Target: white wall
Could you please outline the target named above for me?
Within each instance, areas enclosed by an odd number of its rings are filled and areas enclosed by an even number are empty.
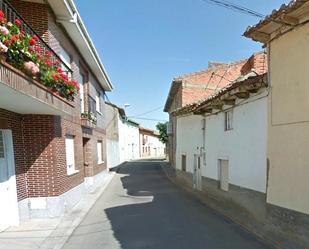
[[[107,146],[107,166],[109,169],[114,167],[120,164],[121,163],[120,158],[120,147],[119,142],[118,140],[108,139],[106,140]]]
[[[177,136],[176,159],[176,168],[181,170],[182,164],[181,166],[181,161],[182,155],[186,155],[187,160],[186,163],[186,171],[193,173],[194,158],[194,154],[200,154],[200,150],[203,145],[203,139],[202,120],[203,120],[202,116],[194,115],[189,115],[191,116],[179,117],[177,119]]]
[[[239,186],[266,193],[266,174],[267,162],[266,158],[267,140],[267,97],[261,98],[267,94],[265,90],[263,94],[255,97],[251,97],[245,101],[249,103],[238,106],[233,109],[233,130],[229,131],[224,131],[224,113],[208,116],[206,120],[206,167],[203,167],[202,172],[203,176],[218,180],[218,159],[229,159],[229,183]]]
[[[133,160],[139,158],[139,127],[131,124],[125,121],[120,120],[119,123],[119,136],[120,156],[120,162]]]
[[[255,96],[251,96],[247,101],[239,100],[235,103],[242,104],[235,107],[233,111],[233,130],[229,131],[224,131],[224,113],[215,114],[206,117],[206,132],[205,136],[206,164],[202,164],[202,176],[218,180],[218,159],[229,159],[229,183],[246,188],[266,193],[266,173],[267,163],[266,159],[267,139],[267,104],[266,91]],[[177,117],[177,137],[176,160],[176,168],[181,170],[181,157],[184,153],[187,157],[186,168],[187,172],[193,173],[194,158],[194,154],[203,155],[201,148],[203,147],[203,117],[195,115]]]
[[[159,139],[159,137],[150,135],[140,134],[140,147],[141,145],[140,151],[141,155],[143,158],[150,157],[161,157],[165,156],[165,144],[162,143]],[[143,146],[143,138],[147,140],[147,141]],[[150,150],[149,154],[148,151],[146,152],[146,147],[147,149],[147,150],[150,149]],[[143,150],[144,147],[144,152]]]

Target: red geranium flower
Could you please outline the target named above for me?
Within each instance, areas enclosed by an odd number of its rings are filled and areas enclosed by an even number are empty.
[[[17,34],[13,37],[17,40],[20,40],[20,36]]]
[[[47,50],[46,49],[45,53],[49,58],[51,56],[51,52]]]
[[[23,29],[21,32],[22,35],[25,35],[26,33]]]
[[[29,41],[29,42],[31,45],[35,45],[36,43],[36,42],[32,37]]]
[[[31,46],[29,46],[28,49],[30,52],[34,52],[34,48]]]
[[[60,65],[62,63],[58,60],[56,60],[55,65]]]
[[[41,48],[37,46],[36,45],[35,50],[38,52],[42,51],[41,50]]]
[[[10,40],[5,40],[4,43],[5,45],[9,46],[11,44]]]
[[[54,80],[58,80],[60,78],[59,74],[54,74],[53,77]]]
[[[52,62],[48,59],[44,59],[44,61],[48,66],[52,66]]]
[[[62,73],[63,72],[61,68],[57,68],[56,70],[58,73]]]
[[[68,81],[68,76],[66,74],[62,73],[61,76],[64,81]]]
[[[41,60],[39,59],[41,59],[41,55],[39,54],[37,54],[37,59]]]
[[[33,38],[37,43],[39,40],[38,36],[34,35]]]
[[[22,26],[22,22],[18,19],[16,19],[15,22],[16,25],[20,27]]]
[[[0,17],[1,19],[5,17],[5,13],[1,10],[0,11]]]

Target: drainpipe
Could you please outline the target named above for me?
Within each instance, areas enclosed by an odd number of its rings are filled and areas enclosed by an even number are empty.
[[[203,142],[201,150],[201,155],[203,159],[203,164],[206,168],[206,116],[204,113],[202,121],[202,132]]]

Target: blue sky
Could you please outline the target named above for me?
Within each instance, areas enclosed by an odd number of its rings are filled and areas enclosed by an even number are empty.
[[[241,36],[248,25],[257,23],[259,19],[205,3],[201,0],[93,0],[89,1],[81,0],[76,0],[77,5],[88,30],[95,44],[114,86],[114,91],[108,94],[109,99],[114,103],[121,106],[128,102],[131,106],[126,109],[128,116],[134,116],[160,107],[164,105],[173,78],[184,73],[192,72],[207,68],[208,61],[231,61],[249,57],[252,53],[261,49],[261,45]],[[278,7],[287,0],[229,0],[235,3],[245,6],[263,14],[269,14],[274,8]],[[161,120],[167,120],[167,114],[163,113],[163,107],[158,110],[142,117]],[[146,127],[154,128],[157,121],[136,120]]]

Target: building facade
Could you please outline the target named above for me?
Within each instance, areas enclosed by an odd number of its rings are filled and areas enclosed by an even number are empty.
[[[246,191],[253,197],[255,192],[266,193],[266,177],[267,173],[266,160],[267,126],[267,82],[266,75],[254,76],[244,80],[237,81],[199,104],[190,105],[176,111],[172,114],[177,117],[177,137],[176,168],[182,175],[186,176],[188,185],[199,190],[207,189],[208,192],[215,192],[219,189],[229,192],[229,188],[233,188],[235,193],[238,186],[242,188],[242,196]],[[255,132],[251,132],[254,126]]]
[[[115,105],[110,103],[106,103],[106,131],[107,153],[107,166],[108,168],[112,168],[117,166],[123,162],[121,158],[120,151],[120,128],[119,130],[120,123],[123,118],[125,118],[125,114],[124,109],[121,108]]]
[[[127,161],[136,160],[140,158],[139,151],[140,146],[139,133],[139,124],[136,122],[125,117],[126,118],[121,119],[119,125],[119,133],[120,157],[121,162]]]
[[[141,127],[139,128],[140,138],[140,158],[153,158],[164,157],[165,155],[165,145],[161,142],[159,138],[159,134],[157,133],[153,130]]]
[[[169,113],[168,145],[168,151],[167,151],[170,163],[175,167],[176,161],[175,157],[177,149],[177,118],[170,114],[176,110],[185,106],[206,98],[210,96],[217,91],[223,88],[243,75],[245,75],[253,71],[261,75],[267,67],[266,53],[262,52],[258,52],[250,57],[250,58],[230,63],[209,62],[209,66],[207,69],[177,77],[173,81],[165,104],[164,111]]]
[[[3,27],[9,21],[22,31],[19,37],[11,32],[13,38],[9,41],[2,40],[2,45],[6,44],[9,48],[7,53],[1,61],[0,106],[0,151],[1,173],[0,202],[6,204],[1,206],[0,230],[12,225],[17,225],[19,221],[29,218],[60,216],[77,202],[86,188],[94,183],[99,176],[106,168],[106,152],[105,109],[104,92],[112,90],[112,85],[109,79],[73,1],[54,0],[50,1],[21,1],[13,0],[9,2],[1,0],[1,22]],[[29,69],[25,63],[22,67],[9,56],[15,39],[24,39],[23,32],[27,32],[31,37],[27,53]],[[13,32],[8,25],[9,31]]]
[[[308,128],[309,121],[307,113],[309,104],[307,95],[308,83],[308,60],[304,54],[309,51],[308,38],[309,25],[307,22],[308,19],[309,1],[291,1],[290,5],[283,5],[279,10],[275,11],[268,17],[246,31],[245,36],[263,43],[267,46],[270,60],[269,67],[270,96],[268,106],[269,119],[268,124],[268,152],[269,176],[267,202],[274,205],[304,213],[309,215],[309,199],[307,193],[309,186],[307,179],[309,173],[307,148],[309,144],[308,135]],[[281,23],[274,22],[280,19]]]

